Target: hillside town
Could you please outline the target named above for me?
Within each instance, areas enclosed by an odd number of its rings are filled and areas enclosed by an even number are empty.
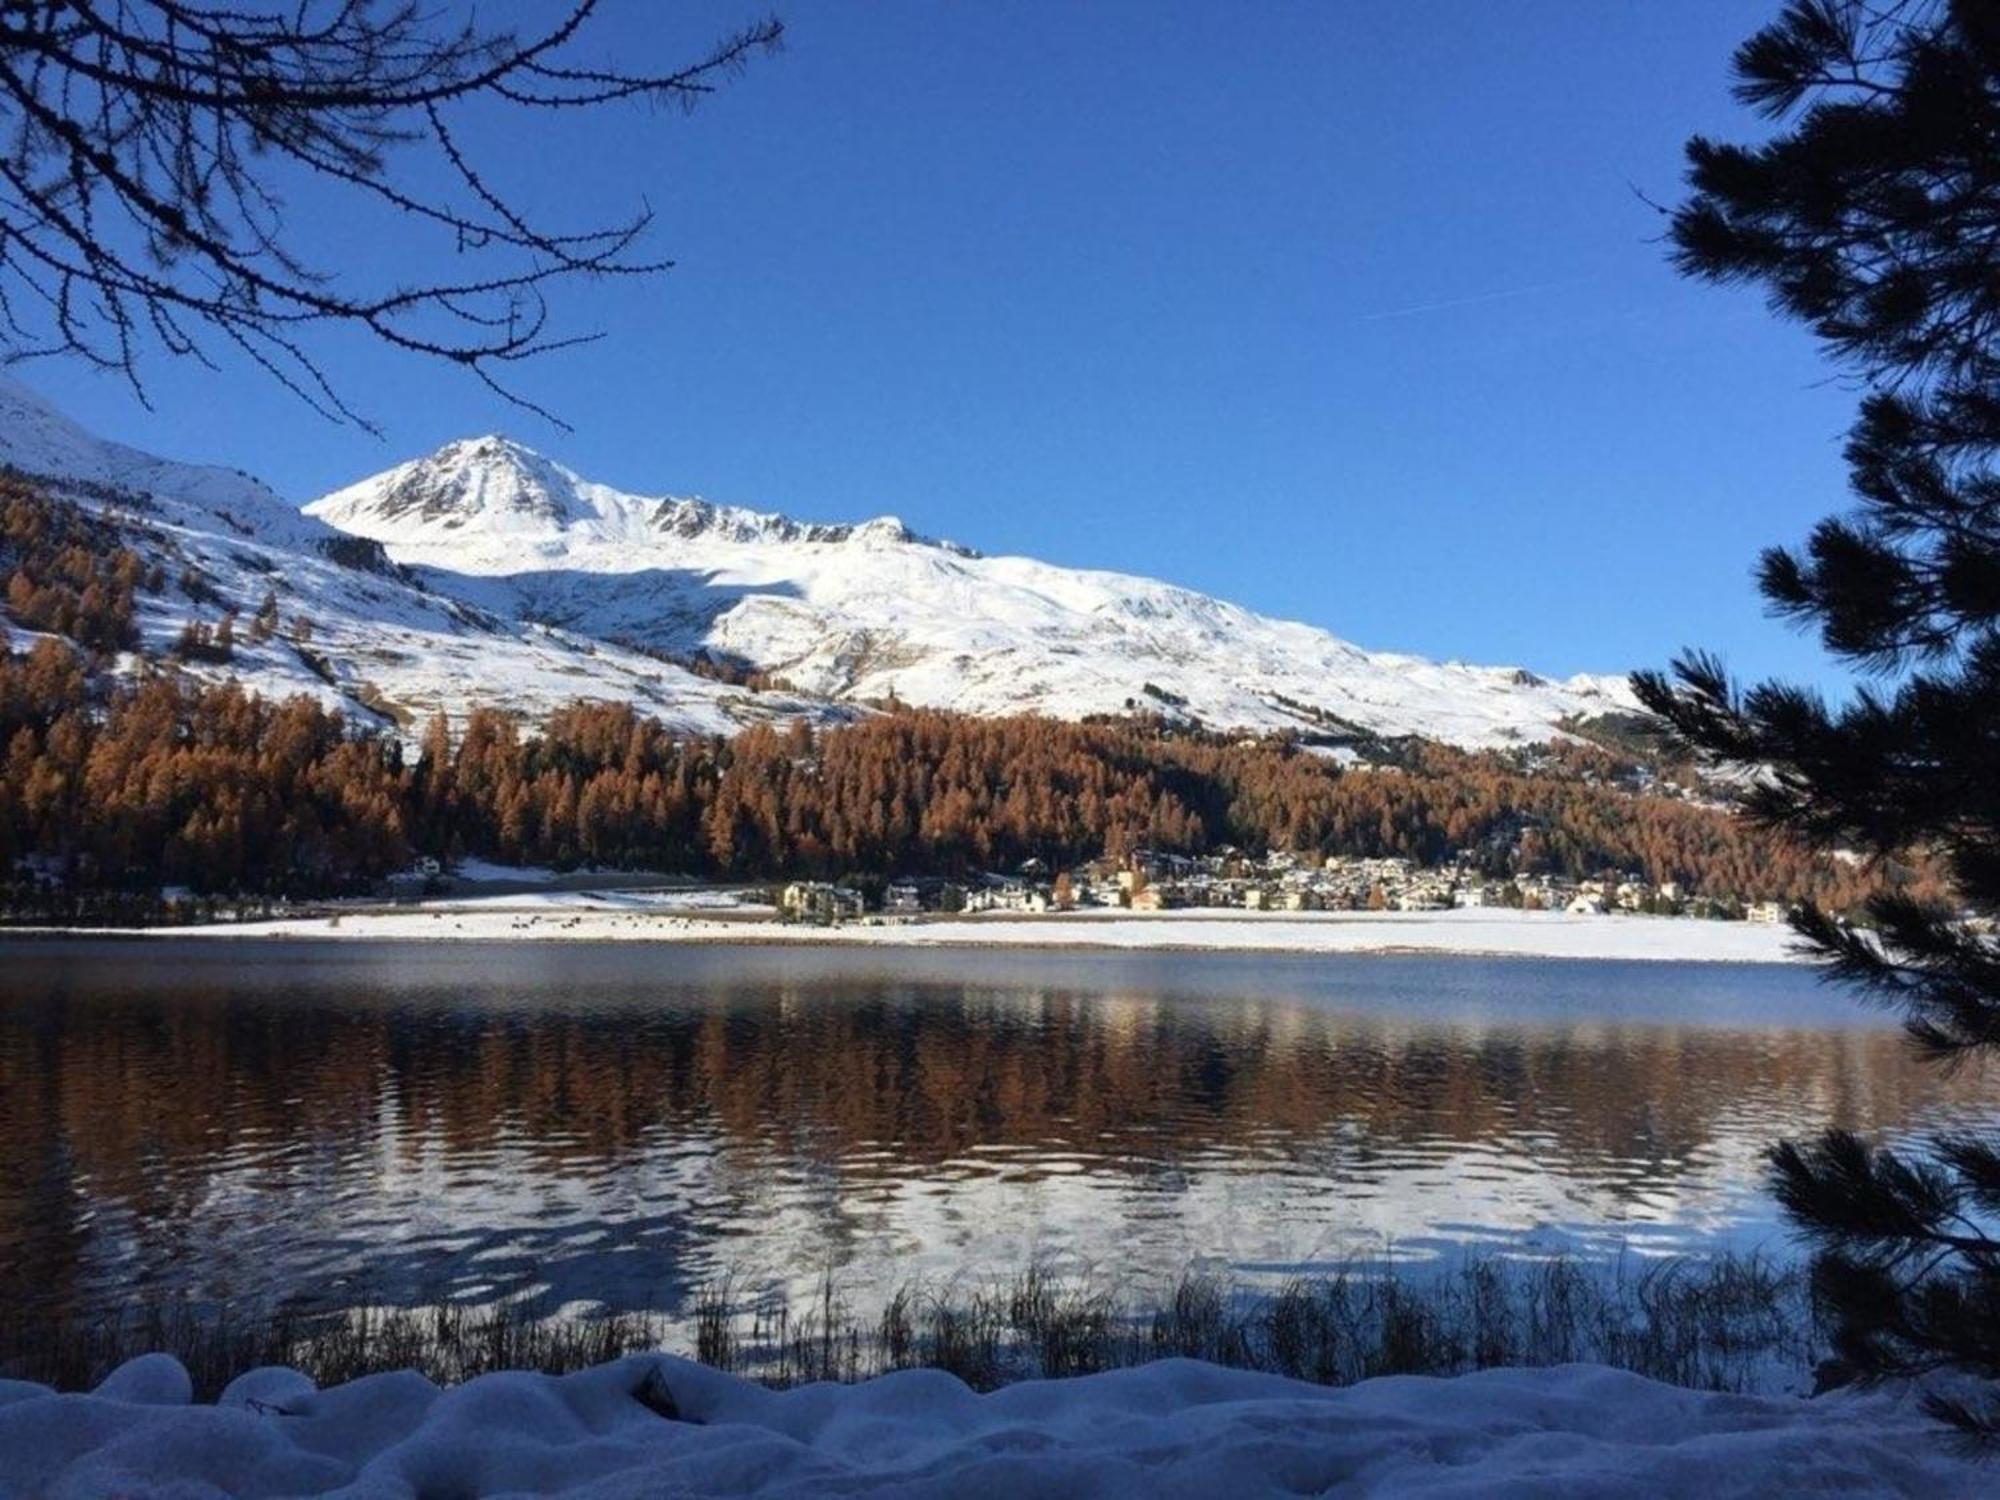
[[[1196,857],[1146,849],[1121,858],[1101,857],[1072,870],[1054,871],[1033,858],[1014,870],[963,879],[900,877],[884,883],[794,881],[778,891],[777,906],[787,920],[826,924],[860,920],[911,920],[927,914],[1008,913],[1027,915],[1104,908],[1149,912],[1195,909],[1283,912],[1356,911],[1437,911],[1458,908],[1499,908],[1591,914],[1627,913],[1772,923],[1784,921],[1789,906],[1770,899],[1737,900],[1689,893],[1675,880],[1654,884],[1637,873],[1610,871],[1580,881],[1550,874],[1487,875],[1466,862],[1427,867],[1406,858],[1312,857],[1280,852],[1259,854],[1229,849]]]

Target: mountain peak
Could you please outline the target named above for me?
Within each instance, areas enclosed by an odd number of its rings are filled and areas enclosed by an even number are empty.
[[[456,439],[444,444],[419,462],[444,467],[464,465],[501,465],[525,470],[552,466],[552,461],[524,445],[497,432],[478,436]]]
[[[525,545],[539,561],[565,551],[611,546],[628,559],[654,547],[701,543],[851,545],[871,549],[903,545],[935,548],[959,556],[975,556],[969,549],[919,536],[892,514],[857,523],[810,522],[694,497],[634,495],[585,480],[573,471],[502,434],[456,439],[427,454],[308,504],[307,513],[345,530],[394,546],[429,549],[477,572],[511,571]]]
[[[535,451],[497,433],[447,442],[432,453],[313,503],[307,511],[344,529],[363,529],[352,524],[360,519],[450,530],[476,524],[484,530],[543,532],[558,530],[587,513],[578,495],[579,477]]]
[[[856,525],[852,533],[854,539],[869,542],[901,543],[915,541],[916,537],[899,517],[885,514]]]

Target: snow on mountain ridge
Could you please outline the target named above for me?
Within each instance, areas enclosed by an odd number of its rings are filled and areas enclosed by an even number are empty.
[[[302,545],[337,536],[334,530],[303,516],[262,482],[234,468],[170,460],[93,435],[20,381],[0,374],[0,465],[30,476],[55,479],[116,494],[170,499],[203,509],[240,533],[255,533],[275,542]]]
[[[355,718],[414,734],[429,713],[441,709],[460,718],[476,704],[501,704],[533,720],[578,697],[614,698],[691,732],[726,734],[751,723],[805,716],[834,722],[856,711],[781,693],[754,694],[610,642],[578,638],[548,624],[486,610],[468,588],[450,594],[429,588],[387,561],[379,546],[296,510],[260,482],[235,470],[171,461],[95,437],[20,383],[0,377],[0,464],[46,482],[51,489],[110,522],[123,540],[170,579],[163,591],[140,594],[137,619],[146,658],[165,659],[188,620],[216,621],[226,609],[248,620],[269,596],[278,604],[280,628],[266,638],[239,631],[230,661],[185,663],[182,669],[214,681],[232,677],[270,695],[306,694]],[[475,439],[463,456],[467,463],[501,457]]]
[[[266,639],[239,637],[233,661],[190,668],[275,693],[310,692],[352,714],[414,731],[428,712],[494,704],[533,720],[574,697],[621,699],[675,727],[706,734],[793,716],[836,723],[885,698],[974,714],[1037,712],[1070,719],[1139,709],[1247,732],[1294,731],[1325,744],[1362,734],[1417,735],[1473,747],[1548,740],[1568,719],[1636,708],[1623,678],[1542,679],[1529,673],[1368,651],[1321,631],[1153,579],[994,556],[919,537],[892,516],[855,524],[813,523],[688,497],[632,495],[597,483],[503,436],[469,438],[324,497],[301,513],[238,471],[163,459],[96,438],[16,382],[0,379],[0,463],[39,476],[108,519],[174,583],[140,601],[147,653],[165,656],[188,619],[251,614],[274,595],[284,627]],[[760,670],[792,686],[753,694],[676,664],[697,654]]]
[[[1037,712],[1072,718],[1142,707],[1245,730],[1421,735],[1473,746],[1549,738],[1566,718],[1637,709],[1623,679],[1582,676],[1556,683],[1513,668],[1485,668],[1365,650],[1309,625],[1267,618],[1221,599],[1132,574],[1055,567],[1026,557],[994,557],[917,536],[892,516],[855,524],[810,523],[687,497],[633,495],[597,483],[505,438],[465,440],[314,501],[307,513],[379,543],[439,592],[468,591],[486,610],[557,623],[581,634],[678,654],[723,654],[831,699],[900,701],[982,714]]]
[[[630,494],[587,480],[558,462],[503,436],[491,435],[449,442],[430,454],[336,491],[304,507],[307,513],[338,527],[404,548],[424,548],[428,560],[457,563],[475,574],[508,571],[522,542],[553,544],[563,551],[594,544],[648,544],[663,536],[685,540],[711,536],[733,542],[872,543],[919,541],[899,519],[888,515],[853,524],[812,523],[687,496]],[[933,543],[950,551],[965,552],[951,543]]]
[[[570,470],[498,434],[453,441],[426,458],[401,464],[359,486],[336,492],[304,508],[306,513],[352,532],[362,528],[347,522],[364,509],[380,539],[446,536],[456,533],[493,539],[509,550],[521,542],[553,538],[577,525],[635,536],[643,531],[644,519],[637,506],[596,504],[614,492],[589,495],[585,483]]]

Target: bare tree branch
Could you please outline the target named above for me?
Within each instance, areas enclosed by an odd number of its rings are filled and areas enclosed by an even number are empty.
[[[369,425],[334,389],[308,342],[323,328],[356,328],[393,347],[463,367],[508,400],[557,420],[507,387],[500,373],[519,360],[595,337],[554,333],[545,291],[559,280],[657,275],[672,263],[635,253],[653,218],[648,207],[600,226],[553,228],[511,201],[478,165],[450,121],[457,110],[498,104],[533,110],[579,110],[634,100],[692,105],[783,34],[769,19],[724,39],[690,64],[662,71],[595,68],[572,56],[599,11],[599,0],[568,0],[554,25],[530,38],[495,30],[409,0],[319,0],[221,5],[192,0],[0,0],[0,349],[10,361],[63,353],[124,374],[143,397],[142,368],[155,354],[206,359],[215,343],[235,348],[327,417]],[[461,277],[364,286],[351,267],[318,265],[286,228],[286,176],[309,179],[429,229],[469,267]]]

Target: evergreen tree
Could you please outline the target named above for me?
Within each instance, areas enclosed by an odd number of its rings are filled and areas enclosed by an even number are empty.
[[[1712,760],[1761,768],[1743,802],[1758,822],[1889,862],[1914,849],[1943,858],[1956,886],[1950,906],[1888,893],[1871,901],[1872,932],[1854,929],[1808,903],[1794,925],[1836,976],[1901,1009],[1917,1046],[1943,1062],[2000,1050],[2000,951],[1987,924],[2000,912],[2000,257],[2000,7],[1991,0],[1795,0],[1736,54],[1738,97],[1785,126],[1761,146],[1690,142],[1690,196],[1671,223],[1678,266],[1701,279],[1762,284],[1779,314],[1806,323],[1866,393],[1846,451],[1857,508],[1819,524],[1801,551],[1773,550],[1762,559],[1760,586],[1777,611],[1816,627],[1828,651],[1871,678],[1839,707],[1802,688],[1770,683],[1739,691],[1712,657],[1695,653],[1635,682],[1642,698]],[[1838,1352],[1860,1377],[1921,1376],[1946,1369],[2000,1381],[2000,1141],[1958,1135],[1906,1153],[1835,1132],[1773,1151],[1773,1180],[1786,1211],[1817,1244],[1814,1289],[1833,1318]],[[2000,1440],[2000,1389],[1931,1396],[1933,1410],[1974,1438]]]

